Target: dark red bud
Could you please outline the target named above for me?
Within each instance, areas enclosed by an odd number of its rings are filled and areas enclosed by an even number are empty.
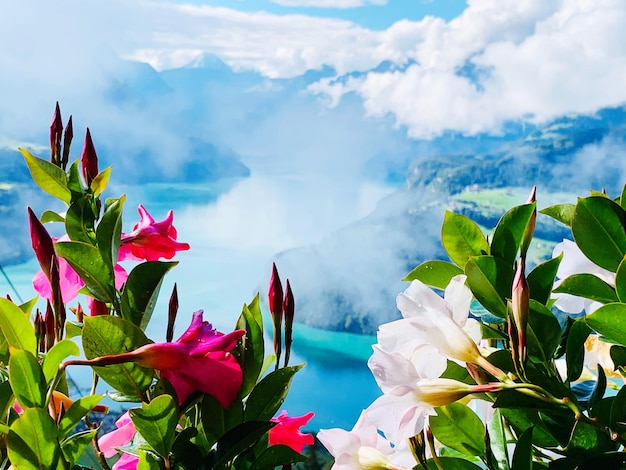
[[[270,313],[275,317],[282,319],[283,311],[283,290],[281,281],[275,263],[273,263],[272,274],[270,280],[268,295],[268,299],[269,309]]]
[[[55,254],[53,242],[49,234],[43,225],[39,220],[30,207],[28,207],[31,241],[34,252],[39,263],[46,276],[50,279],[52,260]]]
[[[70,115],[67,125],[64,132],[63,143],[63,149],[61,161],[61,168],[65,169],[69,160],[70,145],[73,139],[73,125],[72,116]]]
[[[289,361],[293,334],[293,323],[295,311],[295,303],[293,293],[288,278],[286,281],[286,290],[283,303],[284,317],[285,322],[284,325],[285,334],[284,338],[285,348],[285,354],[284,365],[287,366]]]
[[[98,161],[96,152],[89,129],[87,128],[85,140],[81,158],[82,175],[87,186],[90,186],[93,180],[98,173]]]
[[[55,110],[50,128],[50,139],[51,159],[51,163],[59,165],[60,161],[61,149],[61,142],[63,127],[59,104],[60,103],[56,102]]]
[[[90,312],[90,316],[94,317],[95,316],[108,315],[110,314],[110,310],[106,303],[96,299],[94,299],[91,305]]]
[[[175,320],[177,315],[179,304],[178,300],[177,287],[175,282],[173,289],[169,302],[168,317],[168,322],[166,334],[166,342],[172,342],[174,333]]]

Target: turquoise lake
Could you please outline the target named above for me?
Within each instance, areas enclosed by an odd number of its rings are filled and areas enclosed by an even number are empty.
[[[231,331],[244,303],[249,303],[259,291],[264,303],[272,260],[271,247],[231,243],[237,240],[223,240],[204,225],[224,223],[211,206],[219,204],[219,198],[237,184],[225,181],[221,187],[207,187],[195,185],[152,185],[141,187],[111,188],[115,195],[127,192],[128,198],[124,212],[124,231],[130,231],[137,218],[136,205],[142,202],[156,220],[161,220],[170,208],[175,211],[174,223],[178,231],[178,240],[191,243],[191,250],[179,253],[176,259],[181,263],[168,274],[162,287],[160,300],[147,331],[148,336],[155,341],[164,341],[166,322],[167,302],[174,283],[177,284],[180,307],[176,327],[175,338],[184,331],[193,311],[203,309],[205,318],[221,331]],[[318,330],[296,324],[291,365],[305,362],[306,366],[295,376],[291,391],[282,408],[295,417],[312,410],[316,415],[309,425],[310,429],[339,427],[349,429],[354,425],[362,409],[366,408],[379,394],[379,390],[366,364],[375,337]],[[27,299],[34,295],[31,280],[38,267],[33,258],[24,264],[3,267],[22,298]],[[71,377],[81,387],[89,387],[91,375],[89,369],[70,370]],[[4,277],[0,277],[0,293],[14,295]],[[271,340],[266,344],[271,348]]]

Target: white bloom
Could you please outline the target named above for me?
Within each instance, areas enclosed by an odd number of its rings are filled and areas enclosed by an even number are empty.
[[[556,245],[553,251],[553,257],[556,257],[562,253],[563,257],[558,269],[557,274],[558,281],[555,284],[555,288],[563,280],[571,275],[587,273],[595,275],[609,284],[615,286],[615,274],[596,265],[584,255],[576,243],[570,240],[564,239],[562,242]],[[554,295],[557,299],[554,305],[560,310],[566,313],[579,313],[584,310],[587,313],[591,313],[601,306],[601,303],[568,294],[559,293]]]

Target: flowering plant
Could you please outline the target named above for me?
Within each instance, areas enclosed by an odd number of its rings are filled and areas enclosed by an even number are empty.
[[[276,341],[274,354],[265,355],[263,322],[259,295],[244,307],[233,332],[217,332],[199,310],[192,315],[188,329],[174,342],[174,328],[179,306],[176,284],[170,298],[165,342],[154,343],[144,333],[155,309],[163,278],[178,262],[170,261],[178,251],[191,248],[177,239],[172,210],[158,223],[141,204],[139,222],[127,234],[121,230],[125,197],[102,199],[112,168],[100,171],[91,135],[87,132],[81,158],[69,165],[69,153],[73,134],[71,116],[64,131],[58,103],[50,130],[51,160],[39,158],[20,148],[36,185],[65,204],[65,212],[44,211],[39,217],[28,207],[32,245],[41,270],[34,278],[34,288],[46,302],[43,312],[38,307],[38,296],[19,306],[9,298],[0,300],[0,456],[2,468],[29,469],[103,468],[124,469],[268,469],[307,459],[299,453],[312,437],[299,431],[313,415],[290,418],[279,412],[294,376],[304,365],[288,366],[291,342],[285,342],[286,361],[280,365],[281,338]],[[100,403],[105,396],[95,392],[99,380],[106,382],[108,398],[136,404],[117,420],[116,429],[104,435],[91,412],[107,411]],[[91,393],[69,399],[67,371],[74,367],[92,367],[94,380]],[[288,283],[286,296],[280,299],[281,312],[271,312],[278,329],[285,316],[285,338],[290,338],[294,312],[293,294]],[[53,239],[46,227],[50,222],[62,225],[65,234]],[[275,266],[270,292],[276,292],[281,283]],[[133,262],[129,273],[121,262]],[[79,296],[84,305],[69,303]],[[275,371],[266,372],[274,361]]]
[[[571,229],[572,238],[556,245],[552,258],[531,267],[528,254],[538,242],[534,235],[537,217],[534,188],[528,202],[506,212],[489,235],[469,217],[446,211],[442,228],[442,243],[451,261],[425,261],[408,274],[409,287],[396,298],[403,319],[379,326],[376,346],[368,364],[383,394],[364,411],[352,431],[338,429],[320,430],[318,437],[336,459],[333,469],[488,469],[499,470],[624,468],[626,461],[626,322],[626,188],[616,199],[596,191],[572,204],[555,205],[539,211]]]

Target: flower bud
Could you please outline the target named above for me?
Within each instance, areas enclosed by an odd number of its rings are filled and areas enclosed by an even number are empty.
[[[73,139],[73,126],[72,117],[71,114],[69,118],[64,132],[63,143],[63,148],[61,160],[61,168],[65,169],[69,160],[70,145]]]
[[[89,129],[87,128],[85,140],[81,158],[82,175],[87,186],[90,187],[93,180],[98,175],[98,159]]]
[[[272,317],[274,330],[274,349],[276,356],[276,368],[278,368],[282,349],[281,330],[283,314],[283,290],[281,281],[275,263],[273,264],[268,294],[268,304],[270,313]]]
[[[536,223],[537,214],[536,207],[536,186],[533,186],[531,192],[527,201],[527,204],[534,204],[533,212],[523,233],[520,245],[520,250],[521,256],[525,258],[534,234]]]
[[[60,103],[56,102],[55,110],[50,128],[50,139],[51,161],[54,165],[60,166],[61,156],[61,139],[63,130],[63,126],[62,121],[59,104]]]
[[[518,335],[514,340],[514,345],[517,350],[517,357],[522,364],[526,360],[527,348],[527,344],[526,335],[529,311],[529,301],[530,303],[529,288],[524,274],[525,268],[525,262],[524,257],[521,257],[518,264],[517,269],[513,283],[512,296],[512,312],[514,328],[514,332]]]
[[[173,289],[169,302],[168,315],[168,321],[166,333],[166,341],[170,343],[173,339],[175,321],[179,306],[177,290],[177,286],[175,282]]]
[[[55,255],[53,242],[51,237],[43,225],[39,220],[30,207],[28,207],[29,222],[30,228],[31,243],[37,259],[43,271],[50,280],[52,260]]]
[[[285,358],[284,363],[285,367],[288,365],[293,338],[293,323],[295,311],[295,301],[288,278],[286,281],[286,290],[283,304],[284,316],[284,331],[285,335],[284,339],[285,347]]]

